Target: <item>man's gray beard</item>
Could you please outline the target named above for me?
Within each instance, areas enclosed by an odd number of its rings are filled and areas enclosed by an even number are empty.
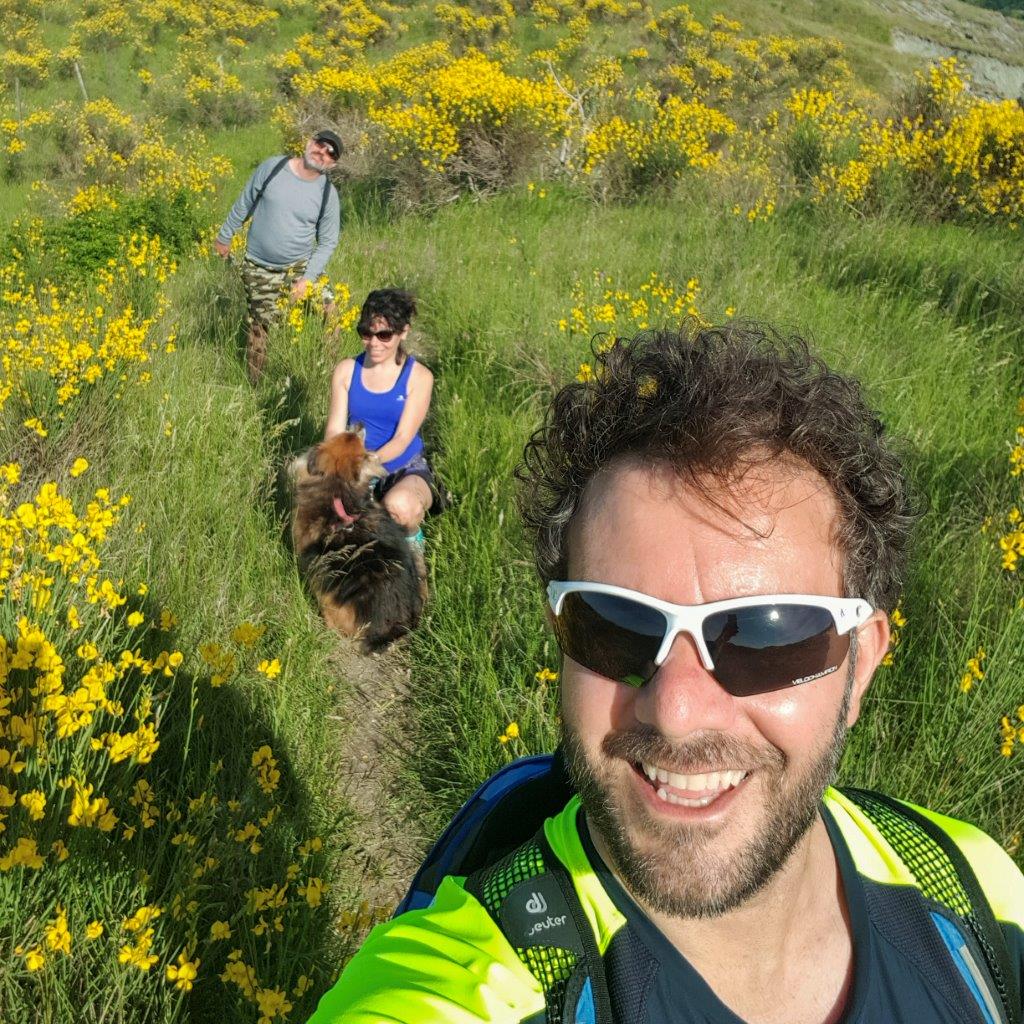
[[[723,734],[710,733],[676,746],[650,729],[609,734],[602,743],[602,754],[615,763],[656,763],[682,773],[711,765],[740,765],[758,770],[765,793],[763,826],[728,861],[715,852],[718,828],[646,820],[644,832],[650,842],[647,852],[637,850],[601,771],[589,762],[578,735],[563,724],[562,740],[569,773],[590,823],[607,843],[622,881],[640,903],[660,913],[676,917],[715,917],[738,907],[763,888],[780,869],[814,821],[823,792],[834,779],[845,741],[852,684],[852,662],[850,677],[830,740],[820,756],[798,777],[786,781],[787,757],[777,748],[757,749]]]
[[[322,174],[326,172],[326,167],[323,165],[318,165],[312,162],[311,158],[306,154],[304,153],[302,157],[302,162],[305,169],[311,171]]]

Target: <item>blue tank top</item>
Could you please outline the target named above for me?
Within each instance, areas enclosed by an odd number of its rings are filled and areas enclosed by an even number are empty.
[[[415,360],[409,355],[394,386],[389,392],[379,393],[367,390],[362,382],[365,352],[355,358],[356,363],[350,385],[348,414],[350,426],[361,423],[365,429],[367,450],[376,451],[393,438],[404,409],[407,397],[408,383]],[[408,446],[399,456],[384,463],[389,473],[402,468],[423,451],[423,441],[418,431]]]

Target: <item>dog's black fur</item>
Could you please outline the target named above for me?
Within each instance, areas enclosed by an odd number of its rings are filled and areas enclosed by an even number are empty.
[[[306,473],[298,480],[293,535],[300,568],[317,595],[326,623],[344,634],[360,636],[368,650],[379,650],[418,626],[424,600],[421,566],[403,531],[380,503],[372,497],[361,460],[351,451],[338,458],[320,457],[320,445],[309,453]],[[351,521],[344,520],[335,509],[338,500]]]

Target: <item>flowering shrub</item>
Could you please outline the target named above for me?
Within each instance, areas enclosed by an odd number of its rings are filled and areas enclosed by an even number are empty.
[[[462,179],[472,187],[493,187],[512,181],[524,155],[539,147],[553,149],[565,123],[565,99],[550,78],[536,80],[509,74],[498,63],[472,51],[406,85],[403,99],[370,107],[370,120],[381,129],[392,161],[401,166],[421,167],[451,182]]]
[[[571,338],[582,338],[589,345],[594,335],[604,337],[596,346],[597,355],[610,348],[618,337],[631,337],[644,330],[678,327],[686,320],[695,320],[703,324],[709,323],[699,308],[700,282],[694,276],[681,287],[654,271],[640,285],[623,287],[602,271],[594,270],[588,278],[575,280],[571,294],[571,308],[557,323],[557,329]],[[594,379],[594,369],[588,361],[579,364],[577,380],[585,384]],[[724,311],[724,317],[731,317],[735,311],[730,307]]]
[[[183,123],[200,123],[209,129],[250,124],[259,116],[263,96],[246,86],[236,74],[224,70],[212,62],[199,68],[186,67],[178,74],[170,77],[163,87],[160,106],[163,110]]]
[[[536,0],[525,17],[560,33],[552,46],[522,54],[506,37],[485,55],[467,45],[505,35],[515,11],[500,1],[480,8],[442,2],[434,12],[448,40],[418,45],[373,63],[365,54],[364,39],[395,24],[392,5],[359,0],[363,20],[354,36],[326,17],[331,5],[320,5],[329,42],[305,35],[276,62],[280,75],[297,102],[282,115],[292,137],[319,117],[343,121],[358,144],[372,154],[363,173],[379,175],[383,164],[410,202],[439,200],[504,187],[529,174],[570,179],[603,199],[635,196],[695,174],[710,177],[737,214],[752,220],[770,216],[786,198],[807,193],[815,202],[836,201],[866,210],[902,201],[928,216],[992,220],[1016,226],[1024,210],[1024,112],[1013,102],[995,103],[970,96],[966,77],[951,58],[921,74],[911,96],[887,119],[874,114],[880,99],[856,87],[841,43],[832,39],[745,35],[741,24],[718,14],[702,22],[685,3],[655,13],[644,26],[648,44],[622,56],[592,55],[593,19],[636,14],[629,4]]]
[[[0,982],[13,1004],[47,1009],[54,987],[85,993],[81,1014],[97,1013],[110,994],[87,983],[97,972],[122,993],[122,1006],[133,1005],[132,991],[155,983],[167,988],[137,1005],[171,1007],[196,985],[203,986],[205,1006],[249,1002],[270,1022],[302,1006],[313,974],[301,953],[284,953],[278,944],[315,954],[324,902],[322,839],[294,836],[280,800],[287,779],[270,744],[254,745],[244,776],[213,756],[218,737],[203,738],[206,725],[229,711],[216,686],[256,669],[263,629],[241,623],[223,649],[231,653],[230,668],[219,682],[208,671],[209,651],[193,656],[173,644],[175,616],[166,608],[157,616],[145,606],[146,584],[131,587],[103,572],[103,552],[131,502],[99,487],[82,509],[51,480],[30,497],[16,497],[21,467],[11,462],[0,468],[0,904],[5,908],[0,940],[15,955],[5,957]],[[71,474],[80,477],[89,467],[79,459]],[[40,988],[34,977],[51,978]]]
[[[705,105],[698,99],[683,100],[676,96],[669,96],[663,100],[648,87],[637,91],[634,98],[639,109],[638,117],[629,120],[616,116],[597,126],[584,137],[582,173],[596,179],[599,191],[606,197],[640,195],[653,186],[678,180],[688,169],[711,170],[719,160],[717,149],[723,139],[735,131],[735,123],[719,110]]]
[[[892,198],[894,183],[902,181],[905,193],[927,215],[947,218],[959,216],[1002,222],[1016,228],[1024,217],[1024,111],[1016,103],[980,100],[968,95],[966,77],[952,57],[917,75],[916,110],[882,120],[871,117],[847,99],[831,92],[795,91],[784,107],[788,116],[779,135],[790,153],[808,150],[806,140],[813,139],[814,155],[792,168],[809,183],[815,200],[834,198],[853,206],[870,209]]]
[[[159,120],[140,118],[123,110],[105,98],[78,106],[64,104],[56,109],[56,141],[66,163],[65,172],[84,185],[102,185],[121,188],[135,195],[167,197],[182,192],[196,196],[213,195],[222,177],[230,171],[230,164],[222,157],[204,155],[200,137],[193,135],[185,146],[170,146],[161,133]]]
[[[47,281],[33,281],[18,260],[0,269],[0,337],[3,345],[0,411],[13,399],[20,418],[31,418],[33,431],[42,437],[64,417],[63,408],[86,388],[102,379],[124,377],[129,366],[138,367],[136,378],[146,381],[150,374],[143,368],[160,345],[153,330],[166,310],[167,301],[162,290],[163,283],[176,269],[174,261],[163,252],[160,239],[137,235],[127,239],[117,258],[96,270],[93,284],[84,295],[76,286],[60,286]],[[29,244],[41,245],[39,224],[29,226],[24,237]],[[173,350],[172,339],[161,344]]]

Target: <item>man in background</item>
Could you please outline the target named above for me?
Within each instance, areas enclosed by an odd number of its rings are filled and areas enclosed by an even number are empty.
[[[259,380],[266,360],[268,329],[279,319],[286,300],[301,301],[307,297],[312,284],[320,277],[337,245],[340,227],[340,199],[328,176],[339,160],[343,147],[338,134],[325,128],[308,140],[301,156],[288,157],[280,155],[268,158],[257,167],[231,209],[214,242],[215,251],[226,260],[229,256],[231,239],[247,220],[251,219],[245,255],[241,267],[248,308],[247,371],[252,384]],[[332,297],[326,289],[323,294],[326,315],[333,311]]]

